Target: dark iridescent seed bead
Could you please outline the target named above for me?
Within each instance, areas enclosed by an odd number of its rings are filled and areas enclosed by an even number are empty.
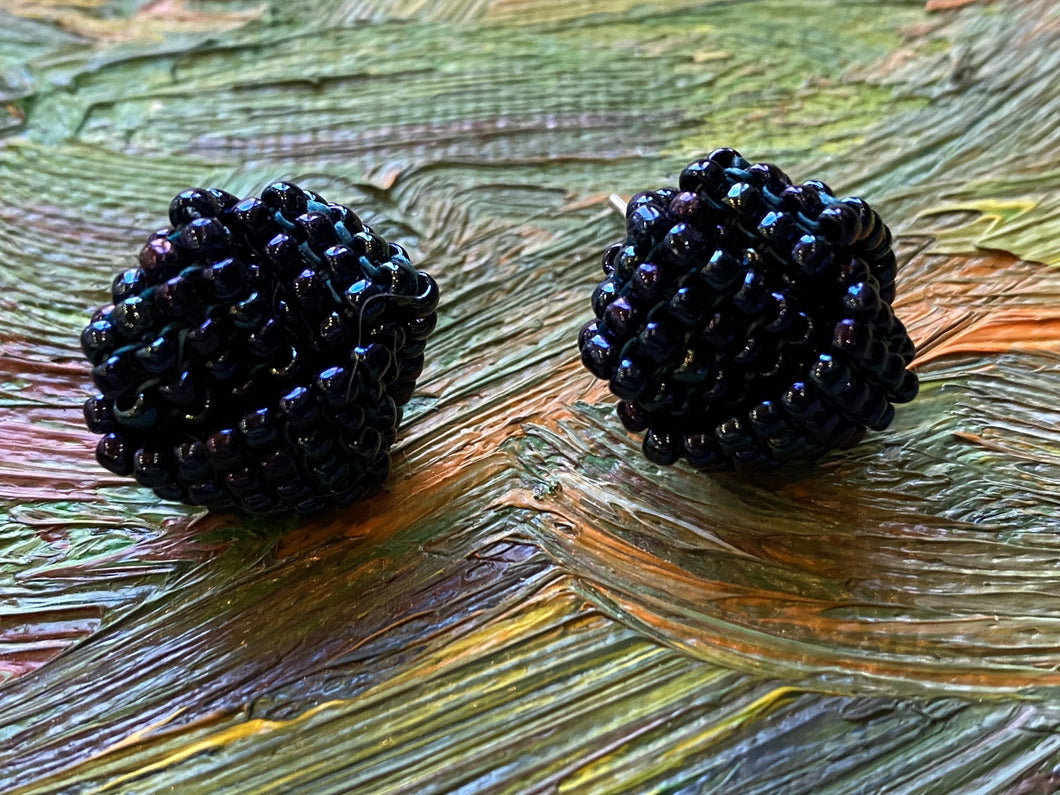
[[[149,283],[154,284],[164,280],[174,273],[181,266],[181,257],[173,243],[167,238],[152,238],[142,249],[139,256],[139,262]]]
[[[225,328],[221,322],[212,318],[207,318],[200,323],[188,329],[184,337],[184,344],[189,351],[204,356],[208,356],[218,350],[225,337]]]
[[[750,165],[748,161],[741,156],[739,152],[732,148],[726,147],[720,147],[710,152],[707,157],[711,161],[717,164],[723,168],[734,168],[741,169],[746,168]]]
[[[647,427],[648,419],[646,412],[632,401],[620,400],[616,407],[619,418],[625,428],[630,431],[636,433],[644,431]]]
[[[861,230],[858,212],[845,204],[837,203],[829,206],[822,210],[817,219],[823,237],[830,243],[837,246],[848,246],[855,242],[861,234]]]
[[[169,471],[169,460],[164,451],[156,449],[140,448],[134,455],[134,476],[141,485],[151,488],[163,486],[171,482],[171,475]]]
[[[760,191],[751,184],[743,182],[739,182],[732,185],[722,200],[723,204],[729,208],[740,218],[749,218],[761,210],[763,202]]]
[[[724,249],[717,249],[701,267],[699,273],[708,286],[719,292],[724,292],[731,286],[735,284],[741,273],[741,266],[734,256]]]
[[[263,320],[268,307],[266,297],[254,290],[244,298],[235,302],[230,308],[229,315],[232,324],[241,329],[248,329],[258,326]]]
[[[723,166],[711,159],[707,158],[695,161],[684,168],[679,177],[679,186],[681,190],[693,193],[701,193],[712,194],[715,189],[725,184]]]
[[[637,267],[630,282],[631,294],[640,301],[646,303],[652,303],[660,297],[665,283],[663,270],[660,266],[653,263],[643,263]]]
[[[202,442],[196,440],[181,442],[174,447],[173,453],[178,476],[183,482],[190,482],[199,480],[207,475],[210,469],[210,465],[205,446]]]
[[[353,321],[360,324],[361,329],[379,319],[387,309],[387,304],[385,300],[386,292],[383,288],[367,279],[361,279],[351,285],[344,294],[343,299],[350,311]]]
[[[203,269],[202,274],[202,280],[211,301],[226,301],[238,295],[246,286],[246,270],[241,262],[229,257],[214,263]]]
[[[627,297],[618,297],[606,306],[602,318],[603,324],[614,334],[618,337],[626,337],[631,334],[637,319],[636,312]]]
[[[684,336],[682,332],[669,323],[661,322],[648,322],[636,338],[638,343],[637,349],[640,355],[660,363],[668,360],[680,353],[684,345]]]
[[[84,329],[81,335],[81,343],[82,349],[88,359],[94,364],[98,364],[110,355],[119,344],[122,339],[115,327],[108,321],[100,320],[91,323]]]
[[[91,433],[104,434],[117,430],[117,424],[113,412],[113,404],[101,395],[97,395],[86,400],[83,411],[86,424]]]
[[[114,328],[121,334],[127,338],[132,338],[140,336],[154,323],[156,314],[150,301],[140,296],[133,296],[116,305],[111,316]]]
[[[201,403],[203,399],[203,390],[198,376],[186,370],[180,373],[174,381],[161,383],[158,387],[159,396],[165,401],[177,407],[185,408]]]
[[[239,429],[248,447],[252,450],[272,446],[278,439],[278,427],[272,416],[272,411],[268,408],[260,408],[244,415],[239,423]]]
[[[306,212],[294,219],[295,228],[300,231],[303,238],[314,251],[322,252],[331,246],[337,244],[338,240],[332,220],[326,213],[318,212]]]
[[[171,278],[157,288],[154,298],[156,307],[171,318],[177,318],[187,315],[199,307],[201,303],[198,274],[194,276],[179,275]]]
[[[626,400],[634,401],[638,399],[647,387],[647,375],[633,359],[624,358],[618,364],[610,381],[611,392],[617,396]]]
[[[581,348],[581,358],[584,365],[595,375],[599,378],[610,379],[615,351],[607,336],[602,333],[597,333]]]
[[[99,391],[107,398],[115,398],[134,391],[138,385],[135,379],[136,370],[131,356],[127,354],[119,354],[110,356],[92,368],[92,379]]]
[[[651,246],[661,240],[669,227],[668,216],[664,210],[653,204],[648,204],[636,208],[628,217],[628,227],[630,240],[636,246],[646,248]]]
[[[140,294],[148,285],[147,277],[142,268],[133,268],[118,274],[112,282],[112,300],[116,305],[129,297]]]
[[[153,374],[160,374],[172,368],[177,364],[179,353],[179,343],[174,333],[164,333],[146,345],[136,350],[134,354],[138,364],[145,372]]]
[[[197,219],[212,218],[218,215],[221,210],[221,205],[216,196],[208,191],[201,189],[190,189],[182,192],[175,197],[170,204],[169,211],[169,218],[174,227],[185,225]]]
[[[670,434],[660,433],[649,428],[645,434],[642,447],[645,457],[650,461],[659,465],[668,466],[673,464],[680,458],[681,450],[679,438]]]
[[[308,198],[303,190],[293,183],[278,182],[269,185],[262,191],[261,200],[266,206],[275,211],[279,211],[285,218],[292,220],[306,211],[308,203]]]
[[[97,444],[96,451],[97,460],[103,467],[120,476],[127,476],[133,473],[133,450],[127,442],[124,436],[118,432],[112,432],[103,435]]]
[[[246,462],[246,456],[243,450],[238,432],[231,428],[224,428],[209,435],[205,440],[205,446],[207,457],[214,468],[222,471],[232,469],[242,465]]]
[[[229,235],[228,230],[221,221],[215,218],[196,218],[180,229],[176,241],[178,246],[192,252],[200,252],[222,246],[228,241]]]

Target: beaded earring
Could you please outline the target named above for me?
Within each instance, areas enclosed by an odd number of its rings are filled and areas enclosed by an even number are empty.
[[[112,303],[97,310],[80,338],[98,394],[88,399],[83,410],[89,430],[102,436],[96,448],[98,462],[116,475],[131,476],[163,498],[220,510],[261,515],[294,512],[303,515],[350,503],[379,487],[389,472],[389,449],[424,362],[425,342],[437,323],[438,286],[429,275],[414,268],[404,247],[386,242],[347,208],[293,184],[281,182],[268,186],[259,197],[240,199],[219,189],[193,189],[176,195],[169,207],[170,227],[152,233],[140,253],[138,266],[116,276],[112,286]]]
[[[919,387],[916,375],[907,368],[914,356],[914,345],[890,306],[895,294],[896,263],[890,230],[862,198],[837,198],[829,187],[816,179],[796,185],[774,164],[751,164],[732,149],[719,149],[683,169],[677,186],[638,193],[626,205],[626,240],[607,249],[602,259],[605,278],[591,295],[595,319],[583,327],[578,341],[583,364],[618,397],[617,414],[629,432],[645,432],[642,451],[649,460],[666,466],[680,459],[705,470],[760,469],[858,443],[867,429],[882,430],[892,422],[895,404],[913,400]]]

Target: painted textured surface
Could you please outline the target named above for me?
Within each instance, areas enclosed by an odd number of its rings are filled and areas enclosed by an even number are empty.
[[[1054,581],[1060,549],[1060,248],[1060,82],[1060,13],[1052,3],[766,2],[577,3],[518,0],[282,2],[0,2],[0,505],[0,781],[5,792],[447,792],[1055,792],[1060,785],[1060,607]],[[207,183],[245,194],[285,176],[352,206],[438,278],[444,298],[425,373],[404,425],[388,490],[345,514],[298,525],[204,518],[119,482],[94,464],[79,412],[89,381],[75,341],[88,314],[180,188]],[[649,466],[612,416],[610,398],[579,365],[574,345],[604,248],[622,228],[605,198],[668,182],[691,157],[723,143],[872,201],[896,231],[901,266],[896,306],[920,348],[921,398],[900,410],[892,429],[805,472],[748,479]]]

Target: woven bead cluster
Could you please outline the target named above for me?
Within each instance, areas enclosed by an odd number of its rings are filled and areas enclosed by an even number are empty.
[[[116,276],[112,288],[113,303],[97,310],[80,338],[99,394],[85,402],[85,419],[91,431],[101,434],[96,455],[102,465],[118,475],[130,475],[161,497],[224,511],[311,514],[331,506],[348,504],[375,489],[389,473],[389,449],[424,362],[425,341],[437,323],[438,288],[431,277],[413,267],[404,248],[384,241],[349,209],[290,183],[275,183],[256,197],[241,199],[218,189],[195,189],[178,194],[169,207],[171,227],[152,233],[139,255],[139,265]]]
[[[751,164],[732,149],[721,149],[686,166],[677,186],[639,193],[627,204],[625,240],[603,254],[604,279],[591,295],[595,319],[583,327],[579,340],[582,362],[596,377],[607,380],[618,399],[617,413],[627,430],[644,433],[643,451],[651,461],[668,466],[681,458],[706,470],[767,468],[786,461],[812,458],[859,441],[867,428],[882,430],[892,422],[895,404],[914,399],[919,382],[909,369],[915,347],[892,309],[896,268],[890,232],[875,211],[859,197],[838,198],[822,181],[795,184],[772,164]]]

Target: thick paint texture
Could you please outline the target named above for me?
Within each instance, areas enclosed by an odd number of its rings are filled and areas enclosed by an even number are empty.
[[[346,0],[342,2],[0,1],[0,790],[11,793],[154,792],[839,793],[880,792],[1052,793],[1060,781],[1060,606],[1054,585],[1060,550],[1060,126],[1060,12],[1052,2],[571,2],[567,0]],[[424,373],[406,413],[386,490],[370,500],[311,521],[241,521],[162,502],[99,468],[80,411],[90,383],[77,334],[180,189],[210,184],[247,196],[284,177],[352,207],[438,280],[444,298]],[[650,466],[613,415],[613,398],[579,364],[576,343],[604,248],[623,228],[606,197],[667,183],[692,158],[722,144],[872,202],[895,232],[900,265],[896,309],[917,344],[921,397],[899,410],[891,429],[809,467],[750,478]]]

